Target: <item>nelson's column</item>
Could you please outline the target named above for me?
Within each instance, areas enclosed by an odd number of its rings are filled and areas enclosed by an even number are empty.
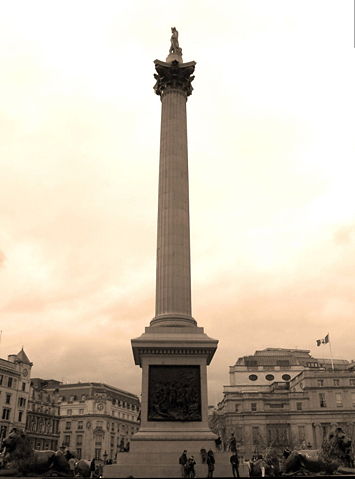
[[[183,63],[177,30],[172,28],[171,45],[166,62],[155,60],[155,92],[161,99],[161,119],[157,251],[156,286],[156,305],[155,316],[141,336],[131,340],[135,363],[142,368],[142,396],[140,429],[132,438],[129,454],[122,458],[126,464],[121,466],[121,474],[132,474],[136,477],[175,477],[180,475],[178,457],[185,448],[200,462],[200,449],[213,449],[215,436],[208,427],[207,368],[216,350],[218,341],[207,336],[192,316],[191,309],[190,243],[186,101],[193,91],[192,85],[195,62]]]

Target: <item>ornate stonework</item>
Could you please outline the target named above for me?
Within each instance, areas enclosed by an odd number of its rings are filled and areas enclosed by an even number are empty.
[[[191,365],[150,365],[149,370],[148,416],[148,421],[201,421],[201,396],[200,367]]]
[[[170,63],[163,62],[155,59],[155,67],[157,72],[154,76],[156,80],[154,87],[156,94],[162,96],[170,90],[177,90],[183,93],[187,96],[191,95],[193,90],[191,83],[194,79],[193,73],[195,68],[195,62],[181,63],[175,60]]]

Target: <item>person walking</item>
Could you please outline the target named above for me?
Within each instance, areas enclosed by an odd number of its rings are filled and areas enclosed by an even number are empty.
[[[186,467],[188,459],[187,456],[187,450],[184,450],[180,457],[179,458],[179,462],[181,470],[181,477],[186,478],[187,476]]]
[[[213,476],[213,472],[215,468],[215,460],[213,451],[210,449],[207,454],[207,458],[208,474],[207,478],[212,478]]]
[[[237,444],[236,439],[233,432],[232,434],[231,432],[231,436],[229,440],[229,448],[232,453],[236,453],[237,451]]]
[[[233,477],[240,477],[239,472],[239,459],[236,451],[234,453],[230,458],[230,462],[232,466],[232,469]]]

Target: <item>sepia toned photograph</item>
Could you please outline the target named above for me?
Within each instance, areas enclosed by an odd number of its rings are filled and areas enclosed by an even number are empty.
[[[172,478],[355,475],[355,133],[354,2],[334,0],[195,0],[178,2],[133,0],[12,0],[0,4],[0,477]]]

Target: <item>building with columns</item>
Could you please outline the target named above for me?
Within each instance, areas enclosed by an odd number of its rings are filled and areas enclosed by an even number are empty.
[[[18,354],[9,355],[7,360],[0,358],[0,441],[4,438],[14,426],[25,430],[28,402],[30,391],[30,383],[31,369],[33,365],[22,348]]]
[[[31,381],[28,405],[26,427],[26,434],[29,439],[33,449],[42,450],[57,450],[59,446],[59,421],[60,421],[58,400],[59,396],[59,388],[60,382],[55,380],[46,380],[34,377]]]
[[[58,389],[58,404],[60,409],[59,440],[59,445],[65,445],[70,451],[75,453],[80,458],[89,459],[96,458],[116,460],[119,452],[128,451],[132,436],[137,432],[139,425],[140,402],[136,395],[102,383],[92,382],[70,384],[59,384]]]
[[[335,424],[341,425],[355,441],[355,363],[344,360],[333,360],[313,358],[308,350],[268,348],[252,355],[239,358],[234,366],[230,366],[230,385],[224,387],[223,398],[209,418],[211,426],[226,444],[232,432],[236,435],[240,456],[249,457],[271,446],[278,448],[291,447],[300,447],[310,445],[315,448],[320,447],[323,439],[330,427]]]

